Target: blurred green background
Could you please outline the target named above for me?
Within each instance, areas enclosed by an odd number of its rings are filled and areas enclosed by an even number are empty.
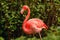
[[[60,40],[60,0],[0,0],[0,40],[40,40],[39,37],[39,35],[38,34],[34,35],[36,36],[28,35],[23,32],[21,26],[22,28],[22,24],[26,16],[26,12],[27,13],[26,11],[23,16],[22,14],[21,16],[20,11],[23,5],[28,5],[30,8],[31,12],[30,19],[33,18],[37,18],[41,19],[46,23],[49,28],[48,30],[43,30],[41,34],[42,36],[42,40]]]

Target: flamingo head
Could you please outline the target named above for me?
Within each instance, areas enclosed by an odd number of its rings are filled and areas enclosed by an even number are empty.
[[[29,7],[26,5],[25,5],[22,7],[22,10],[20,12],[22,15],[25,9],[26,11]]]

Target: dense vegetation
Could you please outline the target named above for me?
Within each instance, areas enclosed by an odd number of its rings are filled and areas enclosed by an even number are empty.
[[[59,28],[60,24],[60,0],[0,0],[0,40],[12,40],[10,39],[15,40],[39,40],[39,38],[38,34],[33,37],[32,35],[27,36],[29,35],[27,35],[23,32],[21,26],[22,28],[22,23],[26,16],[26,12],[27,14],[26,10],[23,16],[22,14],[21,16],[20,11],[23,5],[28,5],[29,6],[31,10],[31,14],[30,18],[39,18],[43,20],[47,25],[49,28],[47,31],[45,30],[42,31],[41,36],[42,34],[42,39],[45,40],[60,40],[60,26]]]

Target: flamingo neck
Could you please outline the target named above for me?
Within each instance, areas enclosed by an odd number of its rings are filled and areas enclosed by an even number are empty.
[[[31,9],[27,8],[28,13],[24,21],[24,23],[29,19],[30,15],[30,10]]]

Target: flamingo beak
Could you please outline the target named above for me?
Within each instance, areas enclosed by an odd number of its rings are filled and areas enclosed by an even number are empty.
[[[23,8],[20,12],[22,15],[24,11],[24,10]]]

